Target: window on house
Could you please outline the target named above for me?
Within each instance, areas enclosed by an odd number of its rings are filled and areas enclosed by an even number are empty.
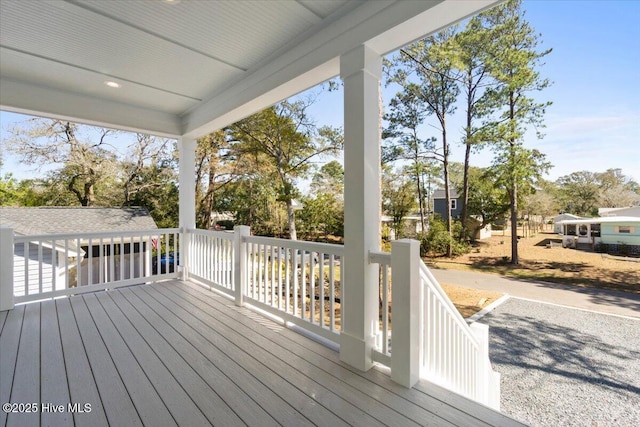
[[[618,229],[618,233],[622,233],[629,234],[631,233],[631,226],[619,226]]]
[[[585,226],[584,224],[579,226],[579,235],[582,236],[586,236],[588,232],[588,228],[586,224]]]
[[[565,235],[571,235],[575,236],[576,234],[576,224],[566,224],[565,227]]]
[[[599,224],[590,224],[591,234],[592,237],[600,237],[601,235],[601,225]]]
[[[451,210],[456,210],[457,208],[457,199],[452,199],[451,202]]]

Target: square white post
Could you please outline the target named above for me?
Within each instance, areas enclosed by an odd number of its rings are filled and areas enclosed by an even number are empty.
[[[14,264],[14,236],[13,229],[5,227],[0,227],[0,311],[10,310],[14,308],[14,285],[13,280]]]
[[[391,262],[392,270],[392,341],[391,364],[391,378],[396,382],[406,387],[411,387],[419,380],[420,362],[420,324],[421,320],[420,309],[421,294],[420,289],[420,267],[419,263],[420,257],[420,244],[417,240],[404,239],[392,242]]]
[[[369,263],[369,252],[380,250],[380,114],[379,97],[382,62],[381,56],[363,44],[340,57],[340,71],[344,84],[345,187],[344,191],[345,209],[345,250],[342,313],[342,329],[340,339],[340,359],[364,372],[373,366],[372,352],[375,344],[375,335],[378,318],[378,266]]]
[[[500,373],[492,371],[489,355],[489,326],[474,321],[470,326],[472,332],[476,338],[479,344],[479,358],[478,362],[479,366],[478,385],[476,386],[477,394],[476,399],[482,403],[497,410],[500,410]]]
[[[244,297],[246,289],[247,275],[247,264],[246,243],[244,243],[243,238],[250,235],[250,227],[246,226],[236,226],[234,229],[234,244],[233,248],[234,254],[234,282],[235,304],[239,306],[244,306]]]
[[[181,269],[182,280],[188,280],[188,274],[190,240],[188,232],[189,229],[195,229],[195,206],[196,202],[195,197],[195,152],[197,143],[195,139],[189,138],[182,138],[178,140],[179,158],[179,226],[181,234],[179,262]]]

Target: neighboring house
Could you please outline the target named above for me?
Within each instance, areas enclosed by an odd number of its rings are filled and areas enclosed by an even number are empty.
[[[434,206],[434,213],[439,214],[442,218],[446,218],[447,212],[446,194],[443,189],[435,190],[432,197]],[[462,213],[463,201],[455,189],[450,189],[450,209],[452,218],[459,218]]]
[[[422,231],[421,218],[419,212],[407,215],[403,219],[403,233],[405,237],[412,238],[416,238],[417,234]],[[383,226],[389,226],[390,237],[391,240],[396,240],[397,236],[395,235],[395,231],[393,227],[393,217],[384,214],[381,218],[381,222]],[[425,224],[428,230],[428,218],[429,217],[425,216]]]
[[[599,249],[605,252],[628,254],[640,254],[640,217],[612,217],[586,218],[565,220],[561,222],[563,229],[563,246],[580,249],[589,249],[594,250]]]
[[[640,206],[630,206],[632,207],[614,208],[598,208],[598,215],[602,217],[621,216],[640,217]]]
[[[210,220],[210,228],[214,230],[223,230],[227,229],[226,225],[234,224],[235,218],[233,212],[212,212]]]
[[[78,285],[78,278],[81,285],[98,282],[101,273],[106,281],[125,280],[131,277],[138,277],[143,269],[150,268],[151,248],[146,242],[140,242],[140,238],[114,239],[110,238],[102,242],[95,240],[71,239],[72,235],[84,233],[95,233],[158,229],[146,208],[45,207],[25,208],[4,207],[0,209],[0,226],[12,228],[16,236],[60,234],[69,235],[69,239],[57,239],[53,241],[31,241],[26,245],[22,243],[14,243],[14,283],[25,283],[25,274],[28,274],[29,288],[34,287],[34,292],[41,275],[43,291],[63,289],[67,283],[70,288]],[[16,289],[16,295],[24,293],[24,289]],[[101,262],[100,253],[104,255]]]
[[[582,217],[576,215],[565,213],[563,213],[553,218],[554,228],[554,233],[561,234],[563,233],[563,227],[561,223],[562,221],[569,220],[574,220],[579,219]]]
[[[441,189],[435,190],[432,197],[434,206],[434,213],[438,214],[442,219],[446,218],[447,206],[445,190]],[[457,219],[461,218],[464,201],[455,189],[450,189],[450,209],[452,218]],[[482,222],[480,218],[473,216],[469,216],[469,220],[475,231],[476,229],[474,238],[478,240],[490,238],[492,233],[492,229],[490,223],[480,229],[479,226]]]

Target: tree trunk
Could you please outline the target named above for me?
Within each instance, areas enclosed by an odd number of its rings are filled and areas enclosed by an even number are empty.
[[[469,172],[470,155],[471,149],[471,145],[467,139],[465,154],[464,166],[463,179],[463,187],[461,215],[462,226],[461,235],[461,239],[466,239],[467,235],[467,223],[468,211],[467,207],[468,203]]]
[[[86,206],[94,206],[95,204],[94,184],[92,183],[89,183],[85,184],[85,189],[86,199],[87,201]]]
[[[297,240],[297,237],[295,223],[295,213],[293,208],[292,199],[288,197],[286,201],[287,209],[287,215],[289,230],[290,239],[293,240]]]
[[[446,212],[446,224],[449,237],[449,241],[447,245],[447,256],[452,257],[452,244],[451,240],[452,234],[452,226],[451,203],[449,175],[449,148],[447,142],[447,138],[444,117],[444,115],[441,121],[442,126],[443,148],[443,161],[444,177],[445,195],[447,207]]]
[[[510,146],[511,188],[511,219],[512,223],[511,228],[512,233],[511,240],[511,247],[512,251],[511,264],[515,265],[519,265],[517,228],[518,210],[518,189],[517,178],[514,171],[516,162],[516,141],[513,139],[510,140]],[[509,103],[510,110],[509,112],[510,122],[512,125],[515,118],[515,100],[514,93],[511,91],[509,98]]]
[[[517,184],[513,181],[511,191],[511,207],[510,214],[511,222],[511,249],[512,255],[511,260],[511,264],[517,265],[519,264],[518,249],[518,231],[517,190]]]
[[[418,194],[419,202],[420,220],[421,226],[421,232],[425,232],[425,217],[424,212],[425,210],[422,184],[421,179],[421,174],[417,165],[416,166],[416,177]]]
[[[463,177],[462,206],[461,215],[462,227],[460,238],[465,240],[467,232],[467,223],[468,211],[467,207],[468,203],[469,172],[471,148],[473,114],[472,113],[473,85],[473,68],[467,71],[468,78],[467,81],[467,102],[465,138],[465,153]]]

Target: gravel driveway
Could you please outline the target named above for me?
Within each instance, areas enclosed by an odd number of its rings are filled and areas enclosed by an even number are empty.
[[[505,413],[534,426],[640,426],[640,319],[636,320],[511,298],[479,321],[490,326],[490,356],[495,370],[501,373],[501,409]]]

